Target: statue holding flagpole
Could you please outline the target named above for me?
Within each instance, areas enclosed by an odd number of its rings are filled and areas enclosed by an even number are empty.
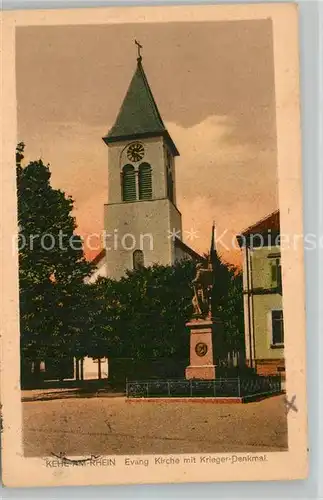
[[[213,222],[212,229],[211,244],[210,253],[203,263],[196,264],[196,275],[192,282],[194,293],[192,301],[193,307],[193,315],[190,321],[186,323],[190,333],[190,365],[186,367],[185,376],[188,379],[199,379],[214,380],[216,376],[216,368],[218,361],[219,344],[223,335],[223,330],[221,321],[215,317],[217,311],[212,310],[212,304],[216,309],[223,291],[216,289],[218,277],[221,283],[221,275],[222,265],[215,248],[215,225]]]
[[[196,266],[196,275],[192,282],[193,286],[194,294],[192,301],[193,307],[193,318],[212,319],[212,294],[214,283],[214,270],[214,253],[216,253],[215,244],[215,225],[213,222],[212,228],[212,232],[210,253],[205,263],[198,263]]]

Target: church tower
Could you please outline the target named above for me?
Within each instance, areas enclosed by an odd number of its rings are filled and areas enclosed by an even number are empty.
[[[136,42],[138,46],[138,55],[136,69],[114,125],[103,139],[108,148],[108,202],[105,206],[104,220],[106,239],[106,260],[108,276],[118,279],[124,275],[126,270],[156,264],[169,265],[177,259],[180,249],[171,235],[176,233],[180,243],[182,228],[181,214],[176,207],[175,168],[175,159],[179,153],[162,120],[143,68],[140,50],[141,46]]]

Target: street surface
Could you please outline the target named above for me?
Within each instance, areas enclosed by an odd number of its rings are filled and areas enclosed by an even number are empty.
[[[124,454],[150,454],[240,452],[260,451],[265,452],[287,450],[287,426],[284,396],[278,396],[247,404],[229,404],[153,402],[129,402],[123,397],[94,397],[88,398],[68,397],[62,392],[62,397],[52,400],[23,402],[24,437],[24,452],[26,456],[48,456],[52,454],[81,455],[99,454],[103,455]],[[24,391],[24,397],[28,399],[28,393],[33,391]]]

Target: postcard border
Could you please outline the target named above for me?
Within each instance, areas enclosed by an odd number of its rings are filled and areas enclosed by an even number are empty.
[[[289,451],[285,452],[270,452],[265,466],[261,463],[244,464],[234,468],[228,464],[195,466],[150,467],[145,470],[131,469],[120,466],[113,469],[112,478],[107,473],[108,469],[89,468],[85,476],[83,468],[50,469],[44,467],[44,458],[24,458],[22,450],[21,404],[19,382],[19,321],[17,252],[13,253],[12,240],[17,231],[15,172],[12,166],[15,162],[16,133],[15,60],[14,31],[16,26],[31,25],[128,23],[133,22],[153,22],[255,19],[271,18],[273,22],[274,43],[277,128],[278,167],[281,232],[288,235],[303,235],[303,226],[301,156],[298,32],[298,12],[296,4],[253,4],[249,5],[138,7],[107,7],[103,9],[79,9],[35,11],[10,11],[2,13],[3,25],[2,55],[3,75],[2,83],[3,95],[1,103],[3,120],[2,127],[3,163],[2,174],[3,197],[2,256],[3,261],[2,288],[6,293],[2,295],[3,329],[1,344],[1,397],[3,408],[3,432],[2,441],[3,481],[6,486],[37,486],[111,484],[124,484],[127,477],[127,484],[175,482],[236,481],[306,478],[307,472],[307,437],[305,303],[304,258],[302,238],[295,249],[282,248],[284,295],[283,299],[286,330],[286,342],[285,353],[287,378],[286,396],[289,401],[296,395],[297,412],[288,412]],[[20,478],[15,477],[18,470]]]

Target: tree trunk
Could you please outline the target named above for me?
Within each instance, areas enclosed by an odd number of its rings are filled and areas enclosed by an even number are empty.
[[[81,380],[84,380],[84,358],[81,358],[80,362],[81,366]]]
[[[98,358],[98,378],[100,381],[102,377],[101,368],[101,358]]]
[[[34,363],[34,371],[33,369],[34,379],[38,382],[40,379],[40,362],[39,360],[35,360]]]
[[[77,381],[80,380],[80,358],[75,358],[75,378]]]

